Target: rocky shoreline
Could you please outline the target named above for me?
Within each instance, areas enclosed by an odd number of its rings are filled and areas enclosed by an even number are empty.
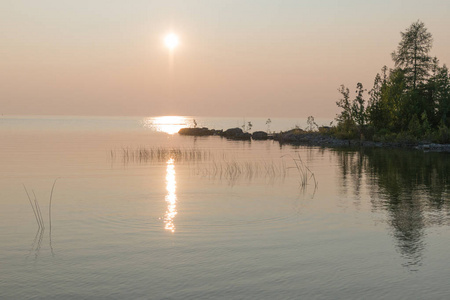
[[[245,132],[240,128],[232,128],[225,130],[217,130],[204,127],[202,128],[184,128],[177,132],[181,135],[192,136],[220,136],[232,140],[273,140],[277,141],[281,144],[300,145],[337,148],[350,147],[390,148],[397,148],[421,150],[425,152],[450,152],[450,144],[441,144],[421,142],[417,143],[385,142],[380,142],[353,140],[347,140],[339,139],[329,135],[317,132],[307,132],[298,128],[283,132],[269,134],[263,131],[256,131],[252,133]]]

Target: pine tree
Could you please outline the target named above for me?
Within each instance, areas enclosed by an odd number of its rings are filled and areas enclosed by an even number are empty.
[[[424,23],[420,21],[415,21],[405,32],[401,32],[402,39],[398,46],[397,50],[391,54],[397,68],[402,68],[408,81],[412,84],[413,91],[420,84],[424,83],[429,76],[429,73],[432,67],[433,60],[429,55],[430,49],[431,51],[433,41],[431,33],[429,33],[425,27]]]

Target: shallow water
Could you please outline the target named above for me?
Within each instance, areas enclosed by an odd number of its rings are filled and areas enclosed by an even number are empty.
[[[283,146],[271,141],[235,142],[215,137],[193,138],[164,133],[168,124],[155,124],[154,119],[124,118],[77,118],[73,117],[33,118],[2,118],[0,125],[0,298],[51,298],[234,299],[362,299],[443,299],[450,293],[447,281],[450,269],[449,232],[450,208],[449,185],[450,162],[448,154],[398,150],[366,149],[362,151]],[[39,229],[23,186],[35,194],[41,210],[45,228]],[[242,119],[233,120],[197,118],[198,124],[215,128],[236,126]],[[301,186],[302,173],[295,163],[307,166],[314,174],[318,186],[309,172],[307,185]],[[289,129],[288,120],[272,120],[272,130]],[[50,229],[49,200],[53,183],[58,177],[52,198]],[[263,120],[253,121],[255,129],[263,129],[267,126]]]

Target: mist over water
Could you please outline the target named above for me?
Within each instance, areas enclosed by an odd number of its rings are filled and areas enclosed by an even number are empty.
[[[329,299],[378,299],[382,298],[443,299],[450,293],[447,281],[450,257],[448,249],[450,210],[450,162],[448,154],[386,149],[333,149],[282,145],[272,141],[230,141],[216,136],[193,138],[171,133],[178,126],[192,126],[194,118],[197,125],[218,129],[241,126],[252,121],[252,130],[287,130],[297,125],[304,128],[303,120],[273,119],[268,129],[265,119],[229,119],[189,117],[178,119],[138,118],[10,117],[0,119],[0,259],[1,263],[0,298],[64,298],[241,299],[245,298],[282,299],[312,298]],[[23,186],[34,193],[42,214],[44,229],[38,226]],[[300,160],[315,176],[317,186],[310,175],[307,185],[301,186],[302,175],[297,165]],[[49,221],[51,188],[57,177],[51,205],[51,233]]]

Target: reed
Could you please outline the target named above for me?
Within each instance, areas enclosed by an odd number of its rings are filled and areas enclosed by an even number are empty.
[[[34,197],[34,201],[37,213],[37,214],[39,218],[40,223],[43,229],[45,228],[43,219],[41,210],[40,209],[39,202],[38,204],[37,198],[33,189],[32,192]]]
[[[116,160],[118,151],[123,163],[143,163],[157,161],[157,162],[166,161],[169,159],[173,159],[176,161],[203,161],[208,159],[212,156],[210,150],[203,150],[192,148],[166,148],[162,147],[152,148],[139,147],[134,149],[128,148],[123,148],[120,150],[110,150],[110,156],[112,160]]]
[[[59,177],[55,179],[54,182],[52,186],[49,202],[49,242],[52,255],[53,257],[54,255],[54,253],[52,245],[52,220],[51,216],[52,216],[51,210],[52,206],[52,199],[54,190],[56,183],[59,178]]]
[[[45,228],[40,206],[35,193],[33,189],[32,191],[34,198],[33,200],[32,200],[28,191],[25,185],[23,185],[25,191],[31,207],[33,211],[38,227],[32,246],[33,247],[29,250],[31,255],[31,251],[35,250],[35,256],[36,258],[39,254],[40,249]]]
[[[308,183],[312,178],[314,185],[315,189],[317,189],[318,185],[315,175],[310,169],[303,161],[301,158],[300,154],[297,154],[297,158],[296,158],[291,155],[287,154],[288,155],[284,155],[281,157],[285,157],[287,156],[291,158],[295,165],[295,169],[298,171],[300,182],[300,188],[305,189],[308,184]]]
[[[53,185],[52,186],[49,202],[49,221],[50,233],[51,231],[52,222],[51,217],[52,200],[52,198],[53,194],[55,185],[56,185],[56,183],[59,178],[56,178],[54,181]]]
[[[296,169],[299,176],[300,188],[305,189],[312,180],[316,189],[318,185],[315,175],[304,162],[299,154],[295,157],[289,154],[281,156],[281,160],[276,162],[272,161],[243,161],[235,159],[230,154],[225,152],[219,153],[212,153],[208,150],[193,148],[174,148],[154,147],[150,148],[142,147],[136,148],[123,148],[120,150],[110,150],[110,156],[113,162],[117,157],[121,157],[124,164],[131,163],[164,162],[172,158],[177,162],[192,162],[196,164],[195,173],[205,177],[225,179],[233,182],[243,178],[249,180],[258,177],[264,177],[273,180],[280,178],[284,179],[288,174],[289,169]],[[292,162],[288,164],[284,157],[290,157]]]
[[[39,204],[35,194],[34,191],[32,191],[34,195],[34,201],[32,201],[27,189],[25,185],[23,185],[25,191],[27,195],[28,199],[33,211],[36,221],[38,225],[39,229],[45,229],[44,224],[41,213]]]
[[[24,189],[26,193],[36,221],[38,226],[37,232],[32,245],[30,252],[34,249],[36,253],[36,258],[38,255],[40,250],[43,237],[45,229],[44,221],[38,199],[33,189],[32,191],[33,201],[25,185],[23,184]],[[52,245],[52,232],[51,234],[52,226],[52,202],[53,194],[56,183],[59,178],[56,178],[53,183],[50,195],[49,204],[49,240],[51,252],[54,257],[54,253]]]

